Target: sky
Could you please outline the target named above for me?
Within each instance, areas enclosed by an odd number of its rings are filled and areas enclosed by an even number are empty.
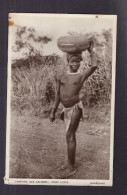
[[[97,18],[93,15],[86,15],[60,14],[14,14],[10,14],[11,19],[14,23],[14,25],[10,28],[14,28],[12,30],[12,45],[14,45],[15,35],[16,30],[18,26],[34,27],[37,32],[42,35],[46,35],[52,37],[52,41],[47,44],[45,44],[43,49],[44,55],[49,55],[53,53],[55,53],[61,55],[64,53],[58,49],[57,44],[57,39],[62,36],[66,36],[68,32],[73,31],[73,32],[82,33],[96,32],[100,34],[103,29],[107,30],[111,28],[113,28],[113,22],[114,17],[112,16],[101,15]],[[13,53],[12,51],[12,58],[20,58],[22,55],[22,53]]]

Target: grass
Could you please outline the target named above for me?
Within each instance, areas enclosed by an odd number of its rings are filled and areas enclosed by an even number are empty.
[[[60,108],[57,113],[57,119],[54,123],[50,123],[48,118],[50,113],[51,107],[55,99],[56,87],[56,82],[59,77],[67,68],[65,61],[65,56],[55,63],[52,55],[48,61],[44,62],[39,61],[38,56],[35,56],[35,60],[30,60],[30,56],[27,56],[27,67],[23,67],[23,63],[24,59],[22,59],[15,61],[15,66],[12,66],[11,114],[11,137],[10,141],[11,145],[10,150],[10,177],[15,178],[50,178],[52,173],[59,175],[58,168],[67,161],[66,150],[66,146],[64,126],[59,119]],[[105,37],[105,43],[99,43],[97,40],[98,35],[94,33],[90,35],[95,38],[99,67],[92,76],[88,78],[81,90],[80,96],[85,106],[85,121],[81,121],[77,134],[77,152],[76,156],[78,168],[78,172],[71,178],[84,179],[109,179],[109,167],[110,133],[110,116],[111,84],[112,80],[111,76],[112,48],[112,39],[111,32],[104,31],[101,36]],[[81,71],[85,70],[89,67],[91,62],[89,52],[87,51],[83,53],[84,58],[81,66],[80,67]]]
[[[34,65],[29,68],[18,68],[12,69],[12,81],[11,104],[12,110],[20,112],[20,114],[24,114],[24,112],[29,111],[32,115],[37,116],[46,117],[49,115],[51,107],[53,103],[55,98],[56,88],[56,84],[57,80],[59,77],[59,75],[63,74],[65,70],[65,66],[62,65],[64,64],[57,64],[50,66],[45,64],[45,65],[40,66],[38,67]],[[90,107],[91,106],[100,106],[104,104],[110,103],[111,89],[111,77],[108,81],[105,76],[104,65],[100,65],[97,71],[85,81],[85,83],[81,90],[80,96],[84,104]],[[84,70],[83,65],[81,71]],[[87,63],[88,67],[84,69],[86,69],[90,66]]]
[[[48,66],[35,67],[30,66],[30,69],[21,69],[17,68],[12,71],[12,84],[11,109],[11,137],[10,141],[11,145],[10,150],[10,178],[41,178],[50,179],[52,173],[55,178],[60,177],[59,167],[67,162],[67,157],[65,133],[63,124],[59,119],[60,109],[58,110],[56,122],[50,123],[48,119],[51,107],[53,103],[56,89],[56,80],[63,70],[58,68],[63,66]],[[85,121],[81,121],[77,134],[77,149],[76,158],[78,169],[78,171],[71,179],[109,179],[110,132],[110,107],[105,100],[106,96],[102,93],[101,101],[99,100],[97,105],[94,96],[93,99],[94,105],[89,104],[91,95],[94,94],[95,89],[91,83],[92,79],[88,81],[90,88],[82,88],[82,94],[87,91],[85,98]],[[110,91],[106,90],[110,93]]]

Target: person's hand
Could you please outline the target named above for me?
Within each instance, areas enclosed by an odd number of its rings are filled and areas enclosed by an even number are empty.
[[[50,116],[50,122],[53,122],[55,119],[55,114],[51,113]]]

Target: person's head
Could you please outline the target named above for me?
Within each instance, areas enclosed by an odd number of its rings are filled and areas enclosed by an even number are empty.
[[[77,72],[80,66],[80,62],[82,61],[82,58],[81,54],[67,54],[67,61],[71,72]]]

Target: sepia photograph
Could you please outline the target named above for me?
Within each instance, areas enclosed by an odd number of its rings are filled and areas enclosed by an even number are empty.
[[[4,184],[31,185],[63,185],[86,186],[113,186],[113,162],[114,140],[114,116],[115,94],[116,39],[117,15],[96,15],[74,14],[35,14],[9,13],[8,40],[8,73],[7,96],[6,143],[6,166]]]

